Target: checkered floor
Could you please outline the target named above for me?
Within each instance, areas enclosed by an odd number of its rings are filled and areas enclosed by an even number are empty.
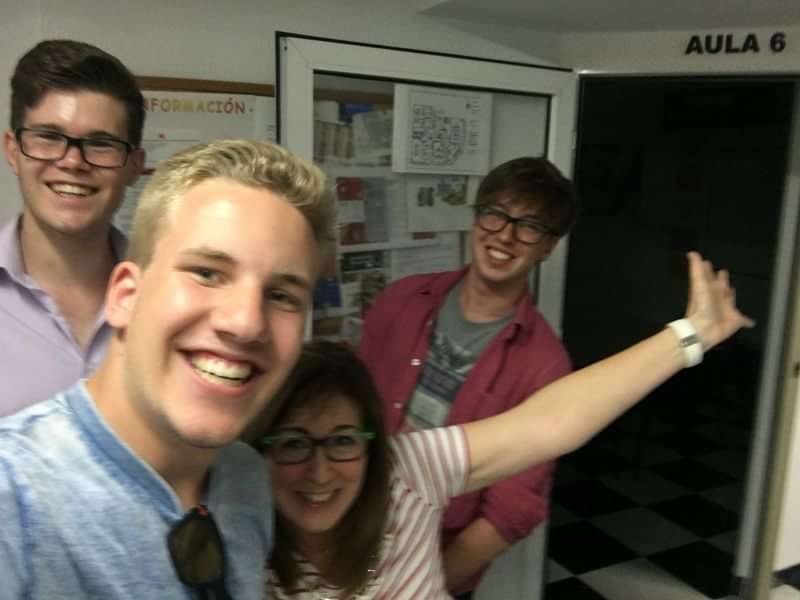
[[[717,408],[663,411],[663,398],[653,407],[640,407],[583,449],[561,460],[554,490],[549,545],[549,560],[545,600],[703,600],[733,598],[732,568],[742,498],[749,439],[749,410],[731,411],[722,416]],[[773,591],[775,600],[800,600],[800,591],[787,585]]]

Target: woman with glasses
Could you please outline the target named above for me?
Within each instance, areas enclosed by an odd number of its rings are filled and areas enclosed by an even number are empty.
[[[628,408],[682,368],[698,364],[705,352],[751,322],[738,311],[725,271],[714,274],[710,264],[690,252],[691,289],[686,318],[671,323],[663,331],[622,352],[554,382],[509,411],[478,422],[386,437],[379,398],[365,367],[350,350],[329,342],[309,343],[271,410],[250,433],[253,445],[263,453],[271,473],[277,511],[276,546],[267,570],[267,597],[303,599],[448,599],[440,554],[440,519],[449,499],[578,448]]]

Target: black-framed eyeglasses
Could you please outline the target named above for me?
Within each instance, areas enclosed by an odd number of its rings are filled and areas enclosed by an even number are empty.
[[[495,206],[481,206],[476,208],[476,221],[479,226],[486,231],[494,233],[500,232],[510,223],[512,227],[514,238],[521,243],[532,245],[538,243],[546,236],[552,234],[552,230],[539,220],[529,217],[513,217]]]
[[[181,582],[195,591],[199,600],[233,600],[225,587],[225,552],[223,540],[212,516],[205,505],[199,505],[187,513],[181,520],[172,527],[167,537],[167,543],[173,565]]]
[[[268,447],[271,458],[276,464],[299,464],[310,460],[317,447],[321,447],[327,459],[334,462],[346,462],[356,460],[364,456],[370,440],[375,439],[375,433],[370,431],[362,431],[354,429],[345,429],[324,437],[314,437],[298,432],[289,430],[280,432],[274,435],[266,436],[261,441]]]
[[[126,165],[130,153],[134,150],[133,145],[123,140],[108,136],[81,138],[72,137],[61,133],[43,129],[23,128],[16,128],[15,133],[16,139],[23,154],[31,159],[46,161],[62,160],[72,146],[78,147],[83,161],[92,166],[103,168],[120,168]]]

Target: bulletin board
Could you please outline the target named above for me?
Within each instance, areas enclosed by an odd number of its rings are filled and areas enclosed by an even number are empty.
[[[245,138],[275,141],[275,111],[274,86],[240,82],[142,76],[137,78],[145,101],[146,116],[142,142],[142,146],[146,153],[145,167],[137,183],[129,188],[121,205],[114,217],[114,224],[125,233],[129,232],[139,195],[157,166],[162,160],[178,151],[198,143],[220,138]]]
[[[373,88],[366,97],[364,89],[350,90],[349,79],[326,76],[314,87],[313,160],[327,175],[336,189],[338,247],[315,290],[311,335],[358,345],[364,317],[383,289],[395,280],[414,274],[454,270],[463,265],[462,233],[471,227],[472,215],[468,205],[476,190],[479,178],[471,175],[479,166],[456,164],[453,175],[435,164],[423,169],[404,164],[398,169],[398,147],[407,149],[415,144],[409,117],[400,117],[404,126],[398,127],[398,84],[386,83],[386,89]],[[450,116],[458,107],[443,115],[447,105],[436,113],[442,124],[456,124],[441,135],[454,143],[447,148],[456,148],[446,158],[456,159],[467,152],[469,144],[459,144],[467,130],[467,120]],[[491,96],[481,98],[480,109],[491,110]],[[398,146],[397,137],[413,138],[411,143]],[[414,111],[401,102],[400,112]],[[479,104],[471,95],[468,99],[473,104]],[[458,95],[461,104],[468,101]],[[478,143],[473,135],[468,141]]]

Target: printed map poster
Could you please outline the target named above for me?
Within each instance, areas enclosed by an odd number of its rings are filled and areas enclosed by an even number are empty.
[[[235,94],[143,90],[146,116],[142,142],[146,155],[145,169],[136,184],[128,189],[121,205],[114,217],[114,224],[125,233],[129,233],[134,211],[140,194],[159,162],[178,151],[197,143],[220,138],[243,138],[275,141],[275,102],[273,97]]]
[[[491,93],[441,88],[434,88],[396,84],[394,101],[395,111],[393,138],[392,169],[397,172],[475,175],[484,175],[489,171],[491,128],[492,100]]]
[[[472,212],[468,206],[468,177],[459,175],[420,175],[412,174],[406,176],[406,197],[409,232],[430,232],[463,231],[470,229],[472,220]]]

